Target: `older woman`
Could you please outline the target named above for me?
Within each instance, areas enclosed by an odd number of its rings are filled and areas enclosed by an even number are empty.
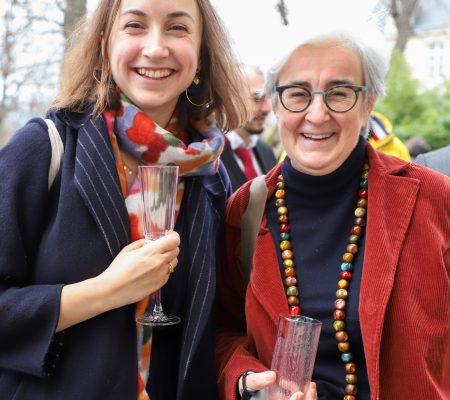
[[[40,118],[33,119],[17,132],[0,152],[0,399],[68,400],[73,399],[143,400],[149,398],[161,400],[214,399],[217,395],[214,371],[214,348],[215,248],[218,230],[224,216],[229,183],[226,173],[218,159],[224,145],[224,132],[242,125],[246,120],[246,97],[240,94],[242,81],[222,24],[208,0],[101,0],[92,17],[72,41],[65,63],[61,92],[47,116],[54,123],[64,143],[64,155],[57,175],[49,189],[49,168],[52,152],[46,123]],[[151,244],[144,244],[139,215],[139,186],[136,178],[138,164],[179,164],[181,178],[178,185],[176,230]],[[154,291],[163,286],[164,311],[181,316],[182,323],[169,327],[159,327],[138,336],[134,316],[144,311]],[[213,114],[217,124],[208,124]]]
[[[323,321],[323,326],[313,376],[319,399],[450,399],[450,204],[450,179],[430,170],[375,151],[365,139],[369,117],[378,96],[382,94],[389,59],[381,48],[365,40],[367,33],[341,29],[335,32],[316,34],[299,43],[272,72],[273,105],[278,118],[281,141],[288,157],[266,175],[268,195],[253,257],[253,267],[248,285],[244,282],[241,260],[241,219],[247,208],[252,182],[248,183],[230,198],[227,210],[226,244],[219,272],[219,329],[217,350],[220,397],[224,399],[250,398],[251,393],[273,384],[276,374],[267,371],[270,366],[279,314],[305,315]],[[246,376],[246,388],[241,384],[244,371],[256,372]]]

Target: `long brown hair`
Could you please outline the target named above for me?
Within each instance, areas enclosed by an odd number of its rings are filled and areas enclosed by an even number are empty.
[[[200,53],[200,82],[194,96],[188,95],[198,106],[191,104],[183,93],[179,96],[178,107],[180,120],[187,124],[190,120],[203,119],[213,116],[217,126],[227,132],[245,124],[249,115],[249,100],[242,88],[245,84],[231,47],[226,29],[209,0],[196,0],[202,19],[202,41]],[[112,77],[107,52],[109,36],[121,4],[121,0],[101,0],[92,17],[77,29],[69,41],[63,64],[60,91],[53,105],[54,108],[66,108],[81,113],[93,105],[93,115],[98,116],[107,108],[116,108],[119,103],[119,96],[111,83]]]

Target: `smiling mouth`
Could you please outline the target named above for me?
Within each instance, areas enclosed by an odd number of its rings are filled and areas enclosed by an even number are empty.
[[[169,76],[173,73],[173,70],[169,69],[153,69],[137,68],[136,71],[140,76],[143,76],[149,78],[156,79],[160,79],[165,78]]]
[[[329,138],[334,135],[332,134],[334,133],[324,134],[312,134],[302,133],[303,136],[308,139],[313,140],[324,140]]]

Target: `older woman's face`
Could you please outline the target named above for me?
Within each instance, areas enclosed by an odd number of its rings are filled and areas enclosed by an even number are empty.
[[[353,109],[344,113],[331,112],[326,106],[321,95],[315,95],[311,104],[305,111],[294,113],[286,110],[280,103],[277,108],[277,114],[279,122],[280,139],[294,167],[298,170],[311,175],[324,175],[333,172],[345,161],[356,146],[361,129],[366,125],[373,105],[369,103],[368,108],[364,103],[366,93],[359,93],[359,98]],[[332,86],[342,83],[357,85],[364,85],[363,73],[360,59],[352,49],[331,43],[316,45],[308,45],[297,48],[288,59],[281,71],[279,85],[300,84],[311,90],[326,90]]]
[[[158,124],[165,125],[172,114],[177,103],[179,95],[190,85],[197,69],[199,60],[202,34],[202,24],[201,15],[195,0],[123,0],[109,38],[108,54],[112,72],[115,81],[128,98]]]

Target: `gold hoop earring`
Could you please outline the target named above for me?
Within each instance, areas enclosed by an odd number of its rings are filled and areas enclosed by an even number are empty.
[[[198,104],[194,102],[189,98],[188,91],[189,90],[185,89],[185,95],[188,102],[194,106],[199,107],[203,107],[201,106],[207,105],[207,107],[209,103],[208,102],[204,102],[200,104]]]

